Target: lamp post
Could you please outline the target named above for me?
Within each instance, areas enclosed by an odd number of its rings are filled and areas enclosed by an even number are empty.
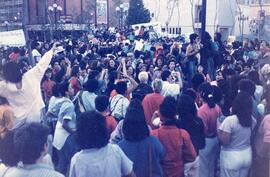
[[[238,21],[239,21],[241,25],[241,30],[240,28],[241,32],[241,40],[243,43],[244,37],[244,28],[245,22],[249,20],[249,17],[245,16],[242,12],[240,12],[240,16],[238,17]]]
[[[120,4],[120,5],[115,8],[117,9],[115,9],[119,17],[119,28],[122,29],[124,25],[124,16],[125,18],[127,11],[128,13],[128,7],[123,4]]]
[[[4,21],[4,23],[6,27],[6,31],[8,31],[8,27],[9,23],[8,21]]]
[[[48,11],[52,14],[54,15],[54,24],[56,36],[57,36],[57,29],[58,21],[57,16],[59,13],[59,17],[62,11],[63,10],[61,6],[56,3],[55,2],[52,6],[48,6]]]

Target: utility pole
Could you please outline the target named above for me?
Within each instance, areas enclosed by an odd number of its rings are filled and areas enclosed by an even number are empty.
[[[202,4],[201,19],[201,38],[204,43],[205,38],[206,26],[206,13],[207,7],[206,9],[207,5],[207,0],[202,0]]]
[[[207,0],[202,0],[202,4],[201,19],[201,40],[203,45],[205,44],[205,40],[206,24],[206,12]],[[202,56],[201,61],[203,63],[205,63],[206,57],[205,59],[206,54],[205,51],[207,50],[202,50],[202,54],[201,52]]]
[[[107,28],[111,27],[110,26],[109,22],[110,20],[110,15],[109,17],[110,11],[109,10],[110,6],[109,2],[111,1],[107,0]]]
[[[29,37],[28,30],[26,27],[27,24],[29,24],[29,13],[28,15],[29,9],[29,0],[23,0],[22,15],[22,26],[25,36],[27,48],[28,49],[29,59],[32,66],[36,65],[35,64],[35,61],[32,56],[32,54],[31,41]]]
[[[97,0],[95,0],[95,29],[97,26]]]
[[[84,19],[83,14],[84,16],[83,12],[84,14],[83,9],[83,0],[81,0],[80,3],[81,19],[81,26],[83,23]],[[82,29],[82,26],[81,27]]]

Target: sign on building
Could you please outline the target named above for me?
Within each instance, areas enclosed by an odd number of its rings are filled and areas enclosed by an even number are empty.
[[[15,31],[0,32],[0,46],[22,46],[26,45],[25,35],[24,34],[23,30],[13,30]]]

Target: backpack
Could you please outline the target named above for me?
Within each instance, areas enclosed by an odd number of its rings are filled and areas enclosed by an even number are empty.
[[[86,109],[83,103],[82,97],[83,91],[80,91],[78,97],[73,101],[75,109],[76,117],[80,116],[82,113],[86,112]]]

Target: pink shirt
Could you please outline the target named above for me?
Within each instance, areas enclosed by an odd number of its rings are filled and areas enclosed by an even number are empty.
[[[203,104],[198,110],[198,118],[199,116],[202,120],[204,124],[205,128],[205,133],[206,137],[211,138],[215,137],[217,134],[217,120],[222,114],[222,112],[219,106],[217,105],[213,108],[209,108],[209,107],[207,103],[203,103]]]
[[[261,157],[267,157],[267,150],[265,149],[265,145],[268,144],[270,144],[270,115],[266,115],[262,121],[260,125],[257,133],[255,139],[255,143],[257,154]]]

